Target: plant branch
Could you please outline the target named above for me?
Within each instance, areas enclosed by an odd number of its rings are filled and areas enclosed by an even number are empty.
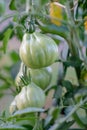
[[[65,117],[58,120],[55,125],[52,125],[54,126],[49,129],[50,130],[58,130],[59,126],[70,118],[78,109],[79,108],[85,103],[87,102],[87,96],[84,100],[77,104],[75,106],[69,114]]]
[[[6,20],[12,17],[20,15],[18,14],[20,13],[15,13],[13,14],[14,13],[10,14],[3,16],[4,17],[0,19],[0,24]]]
[[[26,0],[26,13],[30,13],[28,12],[31,11],[31,0]]]

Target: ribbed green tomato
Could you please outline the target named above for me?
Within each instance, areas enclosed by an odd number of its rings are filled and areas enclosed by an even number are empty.
[[[37,33],[39,32],[35,32],[31,34],[28,33],[24,34],[22,43],[20,47],[20,50],[19,51],[21,60],[23,61],[25,65],[33,69],[36,69],[45,67],[50,65],[55,62],[56,59],[57,61],[58,55],[58,48],[55,42],[51,37],[44,35],[46,34]]]
[[[52,71],[51,67],[45,67],[47,68],[35,69],[30,69],[31,80],[37,85],[41,87],[43,89],[44,89],[50,84],[52,76]]]
[[[45,95],[43,90],[35,84],[32,82],[28,85],[23,87],[21,91],[15,98],[16,105],[19,110],[22,109],[29,107],[35,107],[42,108],[45,104]]]

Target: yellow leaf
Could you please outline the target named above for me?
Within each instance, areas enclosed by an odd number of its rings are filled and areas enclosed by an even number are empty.
[[[51,22],[56,25],[61,26],[61,21],[59,21],[63,19],[63,17],[62,10],[63,12],[63,6],[57,2],[51,2],[50,5],[49,13],[51,18]]]
[[[84,19],[84,26],[86,33],[87,31],[87,16],[85,16]]]

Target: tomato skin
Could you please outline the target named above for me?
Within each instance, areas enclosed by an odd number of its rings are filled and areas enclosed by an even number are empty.
[[[38,33],[39,32],[35,32],[31,34],[27,33],[24,34],[22,43],[20,47],[19,54],[21,59],[27,67],[29,67],[33,69],[37,69],[49,66],[49,65],[53,64],[58,57],[58,48],[55,42],[52,38],[49,37],[44,34]]]
[[[18,111],[19,110],[29,107],[35,107],[42,108],[45,104],[45,95],[43,90],[35,84],[32,82],[28,85],[23,87],[20,93],[17,95],[16,96],[14,100],[15,100]]]
[[[43,89],[44,89],[50,84],[52,76],[52,68],[50,67],[45,67],[47,68],[35,69],[30,69],[30,73],[32,81],[37,85],[41,87]]]

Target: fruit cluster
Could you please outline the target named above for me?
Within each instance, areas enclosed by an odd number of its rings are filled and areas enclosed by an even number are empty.
[[[25,108],[28,107],[40,107],[40,108],[44,106],[45,104],[45,95],[44,90],[50,83],[51,78],[52,74],[52,70],[50,66],[52,64],[58,59],[58,48],[56,44],[52,38],[44,34],[42,34],[38,32],[33,32],[35,33],[25,33],[23,37],[22,43],[20,47],[19,54],[22,61],[19,72],[16,77],[15,82],[17,87],[21,88],[21,90],[18,95],[17,94],[15,98],[13,101],[10,106],[10,113],[12,113],[16,111],[16,110],[20,110]],[[24,65],[27,68],[25,69],[24,70]],[[28,81],[29,79],[29,83]]]

